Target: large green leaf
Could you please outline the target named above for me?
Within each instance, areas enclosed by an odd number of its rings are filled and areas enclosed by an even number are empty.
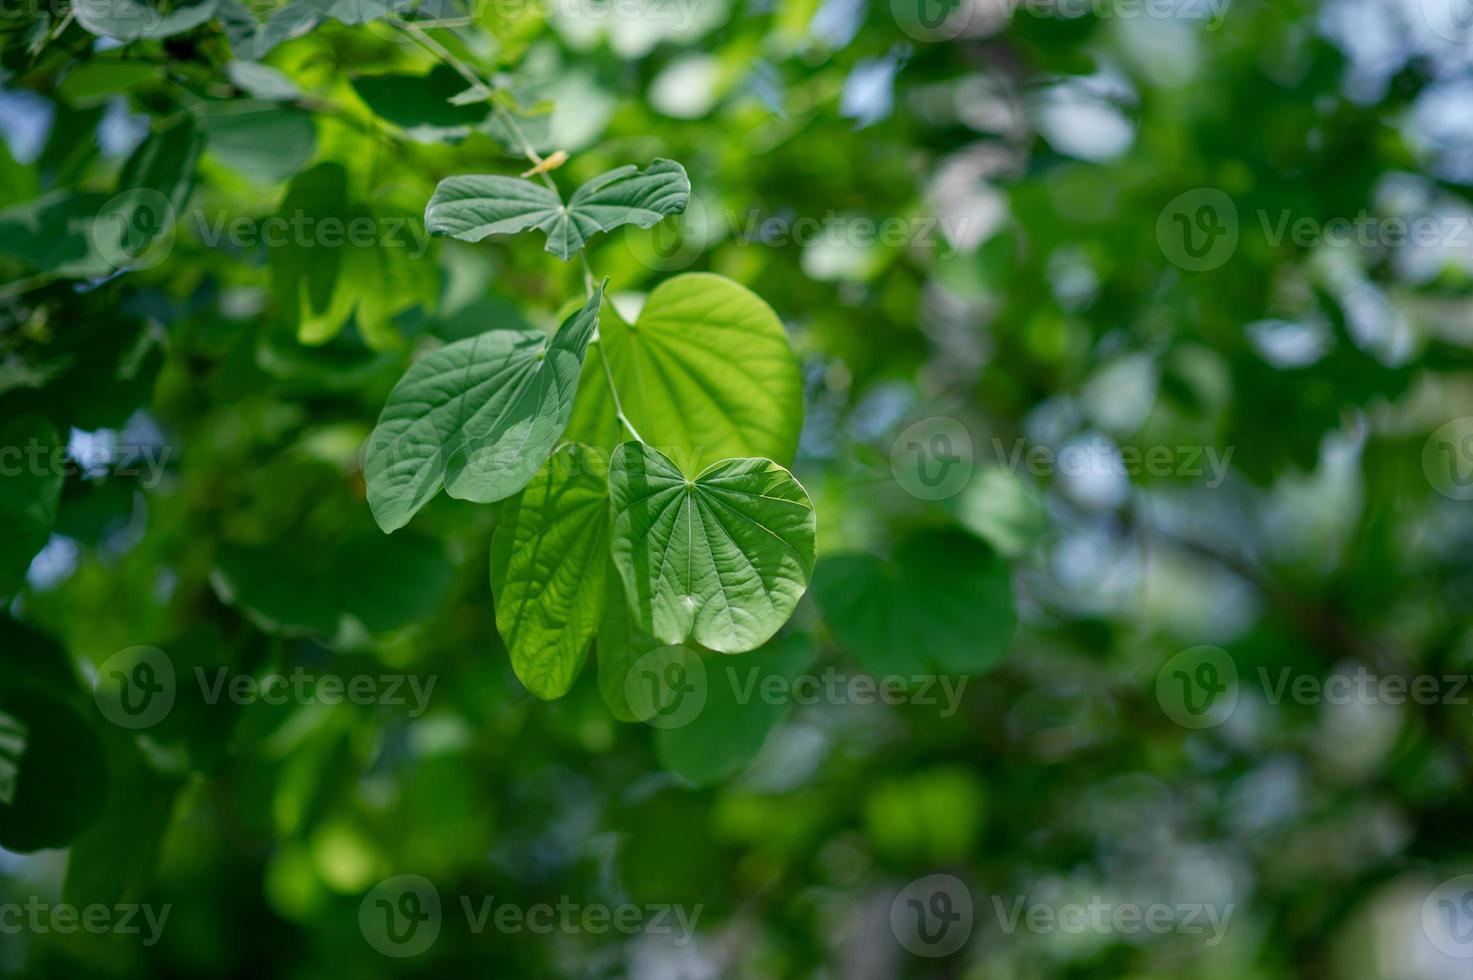
[[[0,750],[0,771],[0,848],[22,852],[65,846],[96,820],[108,796],[107,756],[100,738],[71,700],[39,687],[21,684],[0,691],[0,735],[5,747]]]
[[[496,604],[496,620],[518,678],[534,695],[548,700],[563,696],[574,682],[603,613],[609,517],[607,467],[599,454],[572,443],[559,448],[522,492],[508,501],[493,539],[491,554],[491,582]]]
[[[208,153],[222,164],[253,181],[268,184],[277,184],[293,175],[312,157],[316,146],[316,129],[311,113],[295,106],[243,100],[211,104],[202,116],[202,125],[208,137]]]
[[[58,190],[9,208],[0,213],[0,254],[7,254],[23,261],[37,270],[69,278],[89,278],[107,276],[116,270],[112,262],[95,247],[93,227],[110,198],[109,194]]]
[[[20,588],[32,559],[48,540],[56,519],[63,477],[59,459],[60,445],[57,432],[50,423],[37,416],[23,416],[0,422],[0,525],[5,529],[0,535],[0,600],[10,597]]]
[[[163,38],[186,32],[202,25],[215,16],[219,0],[191,0],[187,2],[162,4],[140,0],[109,0],[102,2],[91,1],[77,4],[74,9],[78,23],[93,34],[125,41]]]
[[[609,477],[613,523],[611,552],[622,578],[635,622],[668,644],[695,642],[718,652],[744,652],[764,643],[788,620],[806,588],[815,560],[816,515],[806,492],[787,470],[767,459],[731,459],[714,464],[692,480],[685,477],[669,458],[645,444],[630,442],[617,447],[611,459]]]
[[[533,227],[547,234],[546,250],[566,260],[582,249],[592,236],[630,223],[647,229],[667,216],[682,213],[689,202],[690,184],[684,168],[676,162],[657,159],[645,171],[630,165],[600,175],[579,188],[565,207],[555,191],[531,180],[497,175],[451,176],[439,184],[426,210],[426,225],[434,235],[447,235],[475,243],[493,234],[513,234]]]
[[[939,671],[974,675],[991,668],[1006,655],[1017,622],[1009,567],[989,546],[965,534],[951,531],[926,531],[900,542],[889,561],[870,554],[857,553],[825,556],[814,577],[814,594],[831,630],[869,672],[879,675],[919,675]]]
[[[353,81],[353,89],[377,116],[401,128],[413,140],[426,143],[462,139],[486,121],[491,109],[489,103],[483,102],[457,106],[449,100],[466,89],[466,81],[454,70],[442,64],[426,75],[395,73],[360,77]]]
[[[329,161],[298,175],[289,187],[278,214],[280,238],[266,238],[274,290],[287,320],[303,343],[315,345],[330,342],[353,317],[365,341],[376,350],[391,347],[398,341],[392,323],[394,315],[416,306],[432,306],[436,283],[434,263],[412,253],[414,242],[405,235],[411,219],[377,214],[349,199],[347,173],[341,164]]]
[[[566,320],[553,339],[537,331],[494,330],[444,347],[416,362],[393,389],[369,443],[365,466],[369,502],[379,526],[390,532],[402,526],[443,487],[451,496],[483,503],[504,499],[522,490],[545,462],[567,426],[587,346],[597,326],[603,288],[598,289],[585,306]]]
[[[813,657],[812,640],[804,634],[791,633],[747,654],[707,659],[705,702],[694,718],[684,726],[659,728],[654,739],[661,764],[699,786],[711,785],[736,773],[754,760],[770,733],[792,706],[786,693]],[[773,678],[782,681],[775,687],[785,694],[776,700],[763,693]]]
[[[633,326],[611,313],[606,314],[595,356],[590,357],[567,437],[586,444],[612,449],[623,439],[599,356],[607,360],[624,408],[642,438],[678,460],[691,473],[725,458],[766,457],[790,466],[796,452],[803,417],[802,382],[798,363],[780,319],[760,297],[737,283],[717,275],[700,273],[674,277],[653,290]]]
[[[386,632],[432,615],[449,585],[454,570],[436,539],[410,533],[389,538],[371,531],[353,534],[326,550],[305,543],[285,541],[253,546],[225,545],[217,552],[215,584],[226,601],[246,610],[272,630],[303,631],[335,636],[344,615],[352,616],[372,632]]]
[[[203,136],[191,117],[187,117],[153,134],[142,142],[124,164],[118,179],[117,194],[99,214],[92,231],[95,248],[115,266],[122,269],[141,259],[155,241],[172,233],[174,224],[187,203],[193,190],[196,164],[203,145]]]

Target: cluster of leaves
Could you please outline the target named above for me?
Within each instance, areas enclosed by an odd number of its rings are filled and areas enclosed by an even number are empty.
[[[485,504],[511,499],[492,545],[491,572],[500,629],[519,679],[536,695],[549,700],[567,694],[605,617],[630,621],[600,643],[601,669],[612,673],[619,691],[631,664],[662,645],[693,643],[721,653],[746,653],[769,641],[790,617],[807,587],[815,563],[816,520],[809,495],[774,456],[791,465],[802,418],[799,367],[779,318],[759,297],[728,279],[707,274],[673,277],[653,291],[632,325],[611,314],[600,329],[606,282],[549,337],[537,331],[494,330],[446,346],[417,362],[393,389],[365,454],[366,492],[376,520],[387,533],[403,527],[441,488],[454,498]],[[502,176],[451,177],[441,182],[425,212],[430,231],[472,242],[535,228],[547,234],[547,250],[567,261],[595,234],[630,224],[645,228],[687,208],[691,186],[681,165],[659,159],[644,171],[629,166],[599,176],[577,189],[565,206],[553,186]],[[623,586],[606,591],[603,579],[611,566]]]

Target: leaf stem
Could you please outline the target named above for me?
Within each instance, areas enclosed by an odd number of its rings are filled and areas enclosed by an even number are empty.
[[[578,253],[582,262],[584,272],[586,289],[591,299],[595,290],[595,278],[585,250]]]
[[[614,379],[600,340],[595,338],[594,344],[598,346],[598,354],[600,362],[603,367],[618,420],[629,433],[635,441],[644,444],[645,441],[634,427],[623,410]]]
[[[494,94],[495,86],[483,81],[473,70],[413,21],[405,21],[402,26],[408,35],[429,52],[455,71],[474,88]],[[536,168],[543,168],[544,160],[536,151],[511,113],[492,98],[490,102],[493,111],[507,128],[521,151]],[[549,189],[557,194],[557,187],[545,170],[539,169],[538,175]]]

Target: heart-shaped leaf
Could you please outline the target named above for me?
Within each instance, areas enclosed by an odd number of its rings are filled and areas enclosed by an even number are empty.
[[[690,186],[685,170],[678,162],[656,159],[645,171],[630,165],[602,174],[580,187],[566,206],[551,188],[530,180],[500,175],[470,175],[447,178],[439,184],[425,212],[426,225],[434,235],[449,235],[468,242],[478,242],[493,234],[513,234],[533,227],[547,234],[546,250],[566,260],[581,250],[592,236],[630,223],[647,229],[667,216],[682,213],[689,202]]]
[[[1006,655],[1017,622],[1008,565],[987,545],[967,535],[949,531],[927,531],[900,542],[889,561],[864,553],[825,556],[814,577],[814,595],[832,631],[869,672],[879,675],[913,676],[939,671],[974,675],[991,668]]]
[[[404,525],[442,487],[453,497],[484,503],[504,499],[520,491],[543,465],[566,428],[587,347],[597,325],[603,290],[599,288],[585,306],[566,320],[552,340],[538,331],[492,331],[447,346],[417,361],[394,388],[370,440],[365,463],[368,499],[379,526],[388,533]]]
[[[633,326],[606,310],[596,355],[590,358],[569,429],[569,439],[612,450],[624,438],[613,408],[600,356],[607,361],[627,415],[644,440],[677,457],[692,473],[725,458],[765,457],[790,466],[795,455],[803,417],[802,384],[799,365],[779,317],[760,297],[735,282],[716,275],[701,273],[674,277],[653,290]]]
[[[607,467],[599,454],[574,443],[559,448],[522,492],[507,503],[493,539],[491,553],[491,582],[496,604],[496,623],[509,651],[514,671],[529,691],[547,701],[565,695],[574,682],[603,614],[609,521]]]
[[[807,586],[815,560],[816,518],[807,493],[786,469],[767,459],[730,459],[715,464],[688,480],[668,457],[643,443],[625,443],[616,449],[610,461],[609,481],[613,524],[611,551],[636,623],[667,644],[695,642],[715,651],[732,653],[750,650],[767,641],[790,617]]]

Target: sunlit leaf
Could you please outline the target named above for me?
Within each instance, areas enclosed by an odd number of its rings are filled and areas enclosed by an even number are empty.
[[[672,161],[656,160],[645,171],[631,165],[600,175],[579,188],[565,207],[555,191],[529,179],[490,175],[457,176],[441,181],[426,210],[426,224],[432,233],[476,243],[493,234],[512,234],[529,229],[543,230],[547,237],[546,250],[566,260],[581,250],[593,235],[630,224],[647,229],[667,216],[684,212],[690,197],[690,185],[683,166]]]
[[[609,474],[613,526],[612,550],[635,621],[667,644],[693,641],[718,652],[745,652],[765,642],[788,620],[805,590],[814,565],[816,521],[807,493],[788,471],[768,459],[734,459],[716,463],[690,480],[660,451],[639,443],[625,443],[613,452]]]
[[[521,490],[548,458],[566,427],[586,350],[597,324],[602,293],[600,288],[582,309],[568,319],[553,338],[534,331],[495,330],[444,347],[415,363],[392,391],[369,444],[365,467],[369,503],[379,524],[387,532],[401,527],[443,487],[453,497],[484,503],[504,499]]]
[[[597,453],[570,443],[554,453],[523,491],[507,501],[491,547],[491,581],[498,629],[507,646],[515,673],[530,692],[546,700],[561,697],[572,686],[600,622],[604,607],[609,521],[607,466]]]

